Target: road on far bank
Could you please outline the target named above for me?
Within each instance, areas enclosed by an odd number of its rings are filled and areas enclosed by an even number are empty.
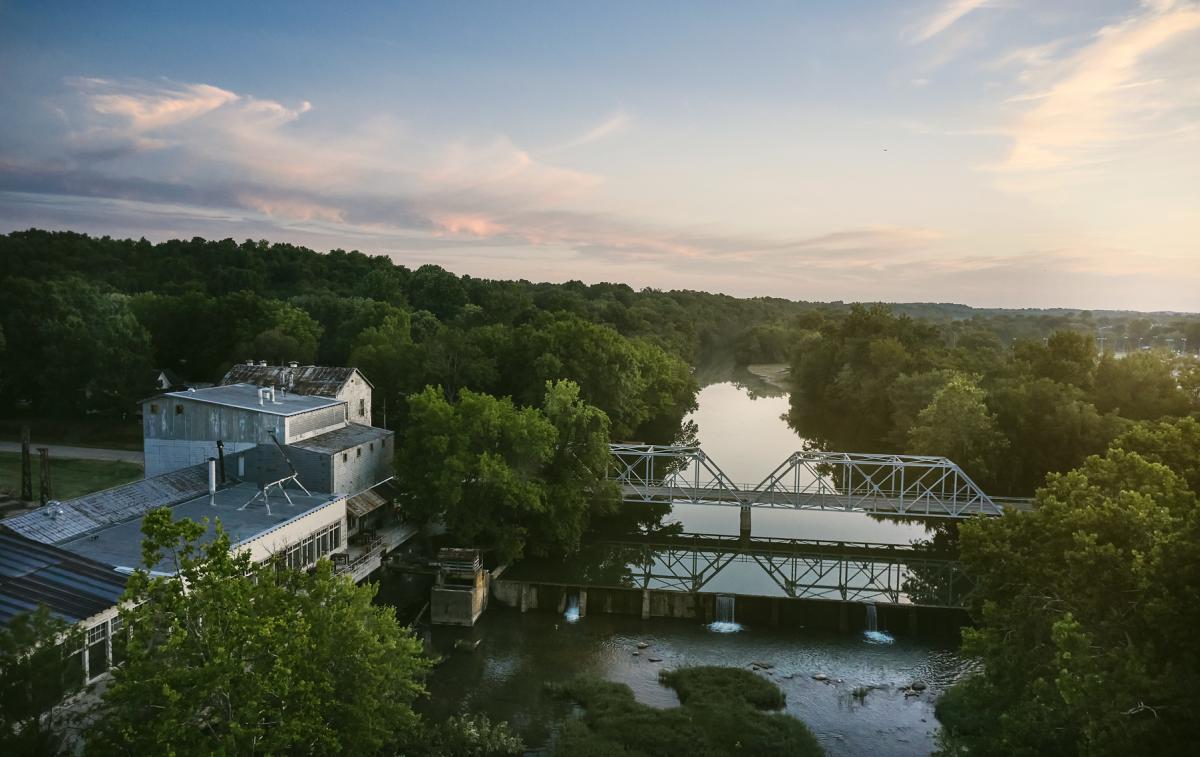
[[[41,444],[34,442],[31,445],[31,452],[36,458],[38,447],[45,447],[49,449],[51,458],[111,461],[126,462],[144,466],[144,453],[139,451],[96,448],[49,444]],[[0,452],[20,453],[22,445],[18,442],[0,441]]]

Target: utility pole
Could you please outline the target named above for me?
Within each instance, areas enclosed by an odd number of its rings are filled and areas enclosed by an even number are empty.
[[[44,507],[51,498],[51,479],[50,468],[49,449],[41,446],[38,450],[40,457],[40,470],[41,474],[40,489],[40,504]]]
[[[32,501],[33,497],[32,488],[31,458],[30,451],[30,428],[26,425],[22,426],[21,439],[21,490],[20,499],[27,502]]]

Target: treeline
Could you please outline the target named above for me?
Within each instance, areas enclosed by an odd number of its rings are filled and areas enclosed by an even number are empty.
[[[148,394],[155,369],[169,369],[191,382],[213,382],[235,361],[257,359],[340,365],[362,360],[394,427],[405,409],[403,397],[440,384],[451,398],[464,388],[538,405],[548,380],[572,379],[580,385],[584,398],[610,415],[614,435],[627,437],[667,427],[691,406],[695,388],[687,367],[705,352],[727,350],[750,325],[784,319],[806,306],[782,300],[746,299],[689,291],[634,290],[622,284],[537,284],[526,281],[490,281],[455,275],[430,264],[411,271],[385,257],[338,250],[323,254],[291,245],[194,239],[160,243],[34,230],[0,236],[0,291],[0,414],[27,406],[37,414],[130,413],[137,399]]]
[[[1165,350],[1138,351],[1120,358],[1109,352],[1099,353],[1093,335],[1073,330],[1055,331],[1046,338],[1005,342],[987,324],[966,322],[949,328],[896,315],[886,308],[854,306],[847,314],[811,314],[790,331],[790,347],[793,387],[790,421],[801,434],[830,449],[943,455],[957,462],[990,493],[1029,496],[1049,472],[1073,469],[1089,455],[1101,453],[1132,421],[1179,417],[1200,411],[1200,361]]]

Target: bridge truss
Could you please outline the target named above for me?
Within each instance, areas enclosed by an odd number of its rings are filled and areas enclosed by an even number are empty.
[[[975,515],[998,516],[1007,508],[1028,509],[1030,500],[990,498],[958,465],[943,457],[812,451],[795,452],[757,485],[736,484],[699,446],[613,444],[611,479],[621,485],[625,502],[694,504],[843,511],[905,516],[964,518]]]

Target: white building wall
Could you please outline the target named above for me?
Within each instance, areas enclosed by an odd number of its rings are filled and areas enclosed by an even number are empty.
[[[346,504],[346,497],[341,497],[328,504],[297,517],[234,547],[235,551],[249,550],[253,561],[262,562],[293,544],[300,542],[311,534],[336,523],[341,525],[341,542],[337,551],[345,551],[348,530]]]
[[[145,476],[150,477],[160,475],[205,462],[210,457],[217,458],[218,454],[215,441],[181,440],[144,438]],[[253,443],[226,442],[224,445],[227,456],[256,447]]]
[[[357,370],[337,394],[337,398],[346,402],[346,419],[350,422],[366,425],[373,425],[372,418],[372,388]]]

